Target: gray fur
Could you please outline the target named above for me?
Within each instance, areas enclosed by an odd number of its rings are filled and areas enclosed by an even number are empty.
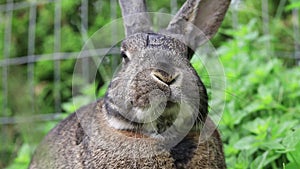
[[[135,33],[142,32],[150,32],[151,30],[151,22],[149,17],[147,13],[146,7],[145,0],[119,0],[122,10],[122,14],[124,19],[125,32],[126,36],[129,36]]]
[[[205,87],[189,61],[190,50],[185,43],[171,35],[172,31],[165,35],[141,31],[137,25],[133,27],[125,23],[127,37],[122,41],[121,52],[123,59],[122,66],[119,71],[113,78],[109,86],[105,97],[80,109],[61,122],[53,129],[49,133],[38,147],[31,161],[29,169],[50,168],[147,168],[200,168],[219,169],[226,168],[221,139],[215,125],[207,115],[208,111],[208,98]],[[123,12],[130,11],[130,6],[125,1],[120,0]],[[143,1],[137,1],[138,5],[143,6],[141,10],[143,13],[145,5]],[[186,12],[182,8],[181,12]],[[188,14],[178,14],[179,16]]]
[[[59,169],[90,168],[120,168],[124,169],[137,168],[199,168],[216,169],[225,168],[223,152],[222,151],[222,143],[216,130],[211,137],[202,142],[197,133],[191,133],[175,147],[171,150],[165,148],[159,140],[145,137],[137,138],[127,136],[121,132],[109,126],[105,118],[105,107],[102,99],[97,102],[91,104],[80,109],[77,113],[82,115],[86,118],[79,120],[75,114],[73,114],[63,121],[50,132],[37,150],[31,164],[30,168],[44,168],[48,169],[52,168]],[[100,130],[93,131],[99,136],[89,136],[85,134],[79,121],[98,124]],[[208,128],[215,128],[213,123],[209,120]],[[150,153],[150,156],[143,157],[143,152]],[[98,138],[102,139],[96,140]]]
[[[212,36],[216,33],[222,22],[225,16],[227,10],[230,4],[231,0],[187,0],[183,5],[179,11],[171,21],[167,27],[167,31],[173,34],[178,34],[183,35],[188,38],[189,43],[195,48],[204,43],[208,40],[212,38]]]

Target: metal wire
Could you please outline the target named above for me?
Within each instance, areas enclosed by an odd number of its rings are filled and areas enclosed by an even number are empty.
[[[30,7],[29,17],[28,40],[28,54],[29,56],[34,54],[35,50],[35,39],[36,21],[36,5],[37,4],[33,3],[32,4]],[[30,97],[31,111],[33,113],[35,112],[35,108],[34,84],[34,63],[30,60],[28,60],[27,72],[28,86],[29,93]],[[27,58],[30,59],[32,58]]]
[[[82,0],[81,3],[81,35],[85,42],[88,38],[88,0]],[[89,72],[89,63],[87,58],[83,58],[82,60],[82,64],[81,66],[83,74],[83,77],[87,78],[82,80],[86,80],[84,81],[88,82]]]
[[[265,36],[269,37],[270,35],[270,30],[269,25],[270,21],[269,17],[268,0],[261,0],[262,8],[262,18],[263,22],[262,24],[263,28],[263,32]],[[271,55],[270,50],[271,52],[271,45],[270,38],[268,38],[268,40],[266,42],[266,51],[269,56]]]
[[[293,9],[292,13],[293,19],[293,24],[294,40],[294,58],[295,58],[298,65],[300,65],[300,40],[299,23],[299,10],[297,9]]]
[[[18,117],[1,117],[0,120],[0,124],[3,125],[9,125],[13,124],[28,123],[36,122],[49,121],[58,120],[62,120],[64,116],[59,112],[58,112],[54,114],[40,114],[28,116]]]
[[[4,33],[4,42],[3,58],[0,62],[0,67],[2,70],[2,96],[3,100],[0,115],[0,126],[1,125],[24,123],[39,121],[61,120],[64,117],[60,114],[61,110],[61,97],[60,93],[61,83],[61,60],[78,59],[83,59],[82,66],[82,71],[86,77],[89,77],[89,63],[87,57],[92,57],[94,52],[101,56],[107,54],[119,54],[119,48],[108,49],[108,48],[89,50],[78,52],[69,52],[67,53],[61,52],[61,27],[62,11],[61,0],[48,0],[16,2],[14,4],[13,0],[7,0],[5,4],[0,4],[0,12],[5,14],[5,18],[1,20],[5,24]],[[1,117],[2,116],[7,114],[8,100],[8,87],[9,67],[20,65],[27,65],[27,70],[28,90],[30,94],[31,104],[31,114],[33,114],[35,106],[34,103],[34,84],[35,62],[52,61],[54,62],[54,82],[55,114],[42,114],[32,115],[29,117]],[[35,32],[36,32],[37,8],[42,4],[54,3],[55,10],[54,21],[54,52],[50,54],[35,54],[36,51],[35,46],[36,37]],[[11,58],[10,55],[12,36],[12,25],[13,11],[21,9],[25,9],[29,9],[28,42],[28,51],[26,56]],[[300,49],[299,16],[299,11],[295,8],[292,13],[293,18],[294,42],[294,52],[276,51],[279,56],[297,59],[300,63]],[[80,14],[81,18],[81,24],[80,28],[83,44],[88,38],[88,20],[89,0],[81,0],[81,10]],[[262,0],[263,35],[270,35],[270,26],[269,28],[270,17],[268,11],[268,0]],[[110,0],[110,16],[112,20],[117,17],[117,0]],[[232,13],[233,27],[237,29],[238,23],[238,10],[233,9]],[[281,0],[278,10],[276,12],[276,17],[281,17],[286,0]],[[174,15],[178,9],[177,0],[170,0],[171,11]],[[266,45],[267,50],[271,48],[271,43],[269,40]],[[240,0],[236,0],[237,6]],[[111,37],[114,38],[114,32]]]
[[[68,53],[60,52],[49,54],[40,54],[15,58],[9,58],[2,60],[0,60],[0,67],[11,66],[15,66],[30,63],[46,61],[66,60],[75,59],[79,59],[83,58],[92,57],[93,56],[92,52],[98,52],[96,53],[100,56],[102,56],[106,54],[117,54],[119,53],[119,49],[117,48],[100,48],[102,49],[86,50],[79,52],[70,52]],[[30,61],[30,62],[27,61],[31,60]]]
[[[5,41],[4,46],[3,55],[5,59],[8,59],[10,55],[11,42],[12,26],[12,21],[13,11],[7,11],[6,14],[5,30],[4,43]],[[3,94],[2,112],[5,114],[7,114],[8,96],[8,66],[4,66],[2,72],[2,86]],[[13,8],[14,4],[13,5],[13,0],[7,0],[7,3],[6,8]]]
[[[55,1],[55,5],[54,28],[54,51],[55,53],[60,52],[61,42],[61,0],[57,0]],[[60,60],[55,60],[54,63],[54,92],[55,110],[57,112],[61,112],[61,96],[60,92],[61,84],[61,75]]]
[[[32,2],[28,1],[20,2],[13,3],[13,5],[10,4],[14,1],[6,1],[8,2],[4,5],[0,5],[0,12],[6,12],[13,11],[21,9],[28,8],[32,5]],[[36,0],[36,2],[33,2],[37,5],[41,5],[49,3],[54,2],[54,0]]]

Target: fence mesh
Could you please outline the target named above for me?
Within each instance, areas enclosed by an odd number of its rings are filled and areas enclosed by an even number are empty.
[[[60,91],[61,87],[61,61],[69,59],[75,59],[79,55],[79,51],[65,52],[61,52],[61,44],[64,36],[61,31],[62,15],[62,2],[58,0],[28,1],[22,2],[15,2],[12,0],[8,0],[0,4],[0,10],[1,18],[0,23],[2,26],[4,38],[3,39],[3,45],[0,60],[0,65],[2,77],[1,92],[1,103],[0,124],[16,123],[15,117],[5,117],[9,108],[9,101],[8,97],[9,93],[9,76],[14,76],[14,74],[10,73],[9,69],[14,69],[14,66],[19,66],[21,65],[27,69],[27,88],[30,101],[30,105],[29,106],[32,114],[38,114],[35,110],[35,86],[34,82],[35,70],[35,65],[37,62],[48,61],[52,61],[54,64],[54,78],[53,95],[55,102],[55,113],[61,113],[61,96]],[[36,31],[37,23],[38,7],[44,5],[48,5],[53,3],[54,7],[54,19],[53,34],[54,40],[53,53],[45,54],[41,53],[37,55],[36,51]],[[28,28],[27,52],[27,56],[17,56],[11,54],[12,36],[13,13],[23,9],[29,10],[28,19],[28,25],[20,25]],[[297,9],[292,9],[293,25],[294,52],[278,51],[280,57],[284,57],[293,58],[298,61],[300,57],[299,13]],[[80,6],[80,28],[81,40],[81,44],[88,39],[88,2],[87,0],[82,0]],[[262,18],[263,32],[266,36],[270,36],[270,29],[269,25],[270,19],[268,9],[269,9],[268,4],[273,2],[262,0]],[[238,18],[240,5],[242,5],[243,1],[233,1],[232,8],[231,6],[232,27],[237,28],[239,23]],[[117,8],[118,4],[116,0],[110,0],[110,15],[111,19],[117,19]],[[281,0],[275,17],[280,16],[283,10],[286,0]],[[88,74],[88,68],[89,66],[87,60],[83,60],[83,64],[82,67],[84,74]],[[175,0],[170,1],[171,9],[174,14],[177,10],[177,1]],[[42,114],[37,116],[43,119],[55,119],[56,115],[46,115]],[[269,39],[266,44],[266,51],[270,51],[271,45]],[[87,52],[81,56],[89,57],[89,53]],[[98,49],[97,52],[104,52],[106,49]]]
[[[62,103],[66,101],[65,95],[72,96],[64,93],[72,92],[70,86],[64,87],[66,83],[64,78],[66,73],[75,63],[69,61],[76,61],[80,55],[83,78],[87,76],[87,80],[91,75],[89,70],[90,64],[88,59],[92,54],[88,51],[80,51],[80,49],[96,29],[97,25],[91,28],[91,22],[99,22],[98,29],[105,24],[99,20],[91,18],[94,15],[99,15],[109,12],[109,19],[113,20],[120,17],[120,13],[117,0],[78,0],[74,1],[73,6],[68,7],[67,0],[0,0],[0,69],[1,75],[0,82],[0,130],[7,126],[12,126],[27,123],[34,123],[46,121],[57,121],[63,119],[64,110],[62,110]],[[288,0],[278,0],[275,12],[270,12],[270,6],[274,6],[274,2],[269,0],[261,0],[261,8],[254,10],[259,10],[261,19],[261,27],[259,31],[266,37],[265,50],[271,56],[281,57],[292,61],[300,66],[300,41],[299,18],[299,12],[297,8],[286,10],[285,7],[289,2]],[[276,32],[272,31],[272,20],[278,19],[282,19],[284,13],[292,17],[292,32],[288,33],[290,37],[289,45],[292,49],[286,50],[280,48],[273,50],[274,46],[271,37],[277,37]],[[244,0],[233,0],[227,17],[231,21],[230,25],[233,30],[240,28],[240,22],[241,8],[246,5]],[[169,0],[170,10],[165,10],[163,6],[159,12],[166,12],[175,14],[184,0]],[[66,40],[73,39],[66,33],[70,29],[77,32],[78,37],[73,38],[74,50],[68,46],[64,46]],[[111,50],[104,48],[95,50],[99,55],[103,55],[109,50],[111,54],[117,54],[118,50]],[[47,64],[50,65],[52,72],[43,75],[43,65],[49,72]],[[40,35],[47,34],[49,43],[41,41]],[[41,112],[44,105],[52,107],[48,112]],[[64,7],[70,8],[75,12],[66,14]],[[48,31],[41,30],[43,24],[49,25]],[[44,79],[48,79],[54,85],[45,85]],[[21,25],[15,20],[20,19],[26,20]],[[48,16],[47,10],[53,10],[53,15]],[[67,23],[71,25],[67,29],[63,25]],[[104,4],[109,5],[109,9],[103,8]],[[74,15],[76,15],[75,19],[68,21]],[[115,34],[113,33],[109,36],[113,39]],[[24,36],[24,38],[15,38],[20,35]],[[43,17],[50,20],[39,20]],[[157,9],[150,6],[149,9]],[[288,43],[286,41],[277,43]],[[68,70],[64,68],[69,66]],[[38,79],[40,83],[36,83]]]
[[[29,94],[31,111],[35,113],[35,92],[34,94],[35,86],[34,82],[35,70],[35,65],[37,62],[48,61],[53,61],[54,65],[54,77],[53,96],[55,100],[55,113],[61,112],[61,102],[60,87],[62,79],[61,78],[61,61],[68,59],[76,59],[80,51],[64,52],[61,51],[61,45],[64,36],[61,31],[62,15],[62,2],[58,0],[28,1],[22,2],[15,2],[12,0],[8,0],[0,4],[0,8],[1,18],[0,23],[3,27],[3,48],[0,59],[0,65],[2,77],[1,94],[1,104],[0,123],[5,124],[17,121],[3,116],[7,113],[9,106],[8,91],[9,81],[9,76],[15,76],[8,70],[20,65],[25,66],[27,70],[27,79],[28,85],[27,89]],[[39,10],[37,8],[42,5],[48,5],[50,4],[54,4],[54,30],[53,34],[54,40],[53,53],[47,54],[37,54],[35,45],[36,43],[36,34],[35,34],[37,25],[36,21]],[[12,36],[13,12],[23,9],[29,10],[28,18],[28,25],[19,25],[22,26],[27,27],[28,32],[27,49],[27,56],[17,56],[11,54]],[[277,56],[294,58],[298,61],[300,57],[300,48],[299,17],[299,13],[297,9],[292,9],[293,25],[294,52],[278,51],[279,55]],[[82,0],[80,6],[80,19],[81,17],[80,32],[82,41],[77,43],[82,43],[88,39],[88,0]],[[269,25],[270,19],[268,9],[269,9],[268,4],[273,2],[262,0],[262,18],[263,32],[266,36],[270,36],[270,29]],[[232,25],[233,29],[238,27],[238,8],[242,5],[243,1],[234,1],[231,8]],[[116,0],[110,0],[110,15],[111,19],[117,19],[117,6],[118,4]],[[286,0],[281,0],[275,17],[280,16],[283,10]],[[170,3],[172,13],[176,12],[177,8],[177,0],[172,0]],[[83,70],[87,75],[89,66],[87,60],[84,60],[82,67]],[[271,51],[270,39],[266,44],[266,50]],[[82,56],[89,57],[88,52]],[[99,53],[105,49],[98,49]]]
[[[61,118],[63,97],[62,96],[62,86],[65,62],[71,60],[76,60],[80,52],[78,49],[72,50],[66,50],[62,48],[67,36],[62,29],[62,25],[69,21],[62,19],[68,18],[62,9],[63,5],[67,5],[66,0],[30,0],[26,1],[8,0],[0,2],[0,35],[2,43],[0,43],[0,69],[1,79],[0,102],[1,106],[0,111],[0,126],[13,125],[20,123],[32,123],[38,121],[60,120]],[[76,43],[82,46],[94,30],[88,26],[91,24],[89,16],[94,14],[90,11],[91,7],[98,9],[110,12],[110,20],[120,17],[119,9],[117,0],[109,0],[110,10],[101,8],[104,2],[103,0],[94,0],[91,4],[91,0],[82,0],[77,3],[74,14],[79,15],[79,26],[71,29],[77,29],[81,37]],[[40,112],[37,93],[40,93],[43,84],[36,84],[36,75],[42,73],[37,71],[37,63],[45,62],[53,66],[53,77],[48,77],[54,83],[50,87],[48,94],[53,98],[53,107],[52,112]],[[299,12],[297,8],[290,11],[293,20],[292,45],[293,51],[280,50],[275,52],[277,56],[292,59],[298,63],[300,60],[300,45]],[[269,6],[272,5],[272,1],[265,0],[261,0],[261,10],[263,34],[268,37],[273,36],[271,32],[270,22],[274,19],[281,17],[284,10],[284,6],[288,3],[287,0],[280,0],[276,12],[270,18]],[[41,54],[41,51],[38,47],[41,42],[37,34],[40,28],[38,24],[48,23],[46,22],[54,22],[51,24],[53,31],[48,31],[52,37],[48,39],[51,43],[47,47],[53,49]],[[239,28],[239,16],[240,8],[245,5],[243,0],[236,0],[232,2],[229,14],[226,17],[231,17],[232,25],[233,30]],[[87,59],[90,55],[88,51],[82,51],[81,56],[83,57],[82,64],[82,72],[88,76],[89,72],[89,63]],[[37,21],[42,16],[41,11],[52,9],[53,6],[54,15],[48,17],[49,21]],[[180,3],[175,0],[171,0],[169,4],[171,8],[170,12],[174,14],[178,9]],[[265,45],[266,51],[271,51],[272,45],[271,38],[267,40]],[[26,32],[25,37],[22,42],[14,42],[21,40],[15,37],[21,33],[17,31]],[[15,18],[27,20],[26,25],[16,25]],[[19,46],[13,46],[17,44],[27,44],[27,47],[23,49],[18,49]],[[29,112],[29,115],[23,116],[17,113],[23,110]],[[97,53],[104,53],[108,49],[97,49]],[[15,50],[25,50],[22,52],[15,52]],[[116,50],[110,52],[117,54]],[[22,93],[18,90],[26,90]],[[19,108],[13,107],[19,105]]]

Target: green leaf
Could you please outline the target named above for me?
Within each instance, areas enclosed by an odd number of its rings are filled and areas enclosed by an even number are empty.
[[[31,146],[30,148],[29,144],[23,144],[21,148],[18,152],[18,154],[17,158],[15,158],[13,163],[5,169],[26,169],[29,164],[31,155]]]
[[[105,83],[100,89],[98,93],[98,97],[103,97],[105,94],[109,85],[109,83]]]
[[[300,166],[296,163],[292,162],[293,163],[289,163],[283,168],[286,169],[299,169]]]
[[[300,155],[300,142],[295,146],[295,150],[291,152],[289,152],[287,158],[288,156],[289,161],[293,162],[293,163],[297,164],[297,165],[300,169],[300,161],[299,163]]]
[[[234,119],[235,119],[234,124],[239,124],[244,118],[252,113],[253,113],[258,110],[261,109],[260,102],[252,102],[242,109],[236,112],[232,112],[235,114]]]
[[[244,128],[253,133],[257,135],[261,135],[261,134],[265,136],[267,132],[268,127],[269,129],[269,125],[270,117],[269,119],[265,119],[257,118],[253,121],[249,122],[244,125],[243,124],[243,128]]]
[[[290,4],[285,7],[285,10],[288,11],[295,9],[300,9],[300,1],[296,2],[294,2]]]
[[[265,152],[257,157],[256,158],[252,163],[251,165],[251,169],[259,169],[264,168],[273,161],[279,158],[280,156],[280,154],[275,154],[271,152],[273,151],[265,151]]]
[[[248,150],[255,147],[255,144],[257,141],[254,136],[247,136],[243,138],[237,142],[234,146],[236,148],[242,150]]]
[[[277,140],[272,140],[263,142],[261,146],[262,147],[266,148],[268,150],[282,150],[286,148],[281,144],[281,139],[275,139]]]
[[[296,148],[296,144],[297,146],[300,142],[300,128],[297,128],[295,131],[288,133],[288,135],[284,138],[282,143],[286,148],[287,151],[294,151]]]
[[[62,104],[62,109],[68,113],[71,113],[76,111],[76,107],[74,106],[72,102],[67,102]]]

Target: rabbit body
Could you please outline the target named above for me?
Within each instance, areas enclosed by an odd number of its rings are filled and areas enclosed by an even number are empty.
[[[55,128],[51,130],[36,150],[29,167],[30,169],[59,168],[70,169],[91,168],[181,168],[222,169],[226,167],[221,139],[215,125],[207,115],[208,111],[208,98],[205,87],[189,61],[194,51],[202,44],[215,34],[223,19],[231,0],[187,0],[179,11],[172,19],[166,29],[159,30],[160,34],[152,33],[151,26],[151,21],[146,10],[145,0],[119,0],[123,14],[126,37],[121,46],[122,66],[111,82],[104,98],[83,107],[58,124]]]
[[[220,136],[214,124],[207,116],[207,97],[206,90],[200,79],[188,60],[188,48],[178,40],[163,35],[150,33],[139,33],[125,39],[122,44],[121,50],[129,56],[124,56],[122,68],[113,79],[107,91],[105,98],[82,108],[64,120],[51,131],[40,145],[35,154],[30,165],[30,169],[41,168],[168,168],[225,168],[224,158]],[[180,106],[186,107],[180,113],[187,116],[180,116],[179,112]],[[204,131],[211,134],[207,137],[200,131]],[[185,129],[187,125],[192,128]],[[202,125],[206,120],[206,126]],[[174,145],[168,144],[174,142]]]
[[[184,138],[179,144],[170,150],[164,148],[158,140],[141,136],[137,137],[137,133],[133,133],[133,137],[129,136],[126,132],[121,132],[109,126],[104,116],[105,108],[103,100],[99,100],[98,102],[91,104],[80,109],[77,113],[84,115],[86,121],[94,121],[99,124],[101,131],[98,131],[99,136],[96,138],[102,138],[98,140],[91,139],[90,136],[86,135],[75,113],[63,121],[49,133],[38,149],[30,167],[31,169],[40,168],[53,168],[57,169],[61,168],[65,169],[90,168],[140,168],[199,168],[220,169],[225,168],[222,146],[218,131],[214,131],[213,135],[203,142],[199,142],[199,133],[191,133]],[[139,158],[139,154],[131,154],[131,152],[137,148],[136,152],[144,153],[146,151],[153,154],[147,157]],[[209,127],[214,128],[214,124],[210,121]],[[110,142],[109,146],[106,142]]]

